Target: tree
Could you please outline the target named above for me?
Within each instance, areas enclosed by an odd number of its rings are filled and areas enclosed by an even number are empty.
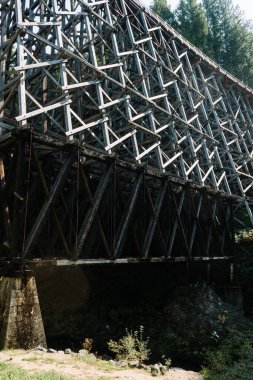
[[[203,0],[203,4],[208,25],[207,46],[207,54],[215,60],[220,65],[240,79],[245,81],[252,85],[253,85],[253,62],[252,58],[253,48],[253,35],[251,26],[249,22],[245,20],[244,15],[238,6],[235,7],[232,3],[232,0]]]
[[[177,28],[182,35],[197,47],[204,51],[207,51],[207,46],[208,26],[204,10],[202,5],[195,0],[180,0],[179,4],[175,12],[175,16],[177,24]]]
[[[154,0],[151,6],[151,10],[158,14],[162,19],[174,27],[175,27],[175,19],[174,14],[171,10],[170,6],[168,5],[167,0]]]
[[[180,0],[179,4],[174,13],[173,13],[168,5],[166,0],[154,0],[153,4],[151,8],[166,21],[188,39],[188,40],[214,60],[220,65],[239,79],[253,87],[253,33],[252,24],[246,20],[243,13],[238,6],[234,6],[231,0]]]

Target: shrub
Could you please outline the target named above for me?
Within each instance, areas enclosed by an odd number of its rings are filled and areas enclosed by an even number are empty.
[[[139,360],[141,363],[149,359],[150,351],[148,348],[149,337],[144,341],[143,334],[144,330],[143,326],[140,326],[139,330],[133,332],[126,329],[126,335],[125,335],[117,341],[110,340],[107,344],[109,349],[116,355],[116,360]]]
[[[231,330],[228,336],[216,349],[206,353],[207,358],[206,363],[207,367],[203,369],[203,375],[206,380],[252,380],[253,364],[252,333],[239,332],[238,330]]]
[[[85,338],[85,339],[82,344],[84,349],[88,351],[89,353],[92,349],[93,345],[93,339],[89,338]]]

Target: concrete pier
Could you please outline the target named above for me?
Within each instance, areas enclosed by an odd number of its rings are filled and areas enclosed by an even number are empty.
[[[41,345],[46,348],[46,340],[39,302],[36,285],[35,278],[34,276],[28,276],[24,278],[18,277],[8,277],[4,276],[0,278],[0,349],[31,348]]]

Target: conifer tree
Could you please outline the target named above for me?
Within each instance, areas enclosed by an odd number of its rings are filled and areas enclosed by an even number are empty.
[[[234,6],[231,0],[203,0],[203,4],[208,24],[207,49],[207,54],[215,60],[220,65],[240,79],[252,85],[253,85],[253,35],[251,25],[244,17],[244,15],[238,6]]]
[[[158,14],[161,18],[169,24],[175,27],[175,19],[174,14],[171,10],[170,6],[168,5],[167,0],[154,0],[151,6],[151,10]]]
[[[151,8],[162,18],[171,25],[183,35],[192,43],[224,68],[241,80],[253,87],[253,33],[252,24],[246,20],[244,15],[238,6],[234,6],[232,0],[180,0],[176,10],[172,12],[166,0],[154,0],[153,4]]]
[[[180,0],[179,4],[176,10],[175,15],[176,20],[177,24],[177,28],[181,34],[197,47],[204,51],[206,51],[207,46],[208,26],[204,10],[202,5],[195,0]]]

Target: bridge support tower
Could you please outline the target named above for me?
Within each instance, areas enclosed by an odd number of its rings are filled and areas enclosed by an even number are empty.
[[[42,318],[38,296],[35,279],[34,275],[30,272],[21,275],[5,275],[0,277],[0,349],[33,348],[39,345],[46,347],[46,340]]]

